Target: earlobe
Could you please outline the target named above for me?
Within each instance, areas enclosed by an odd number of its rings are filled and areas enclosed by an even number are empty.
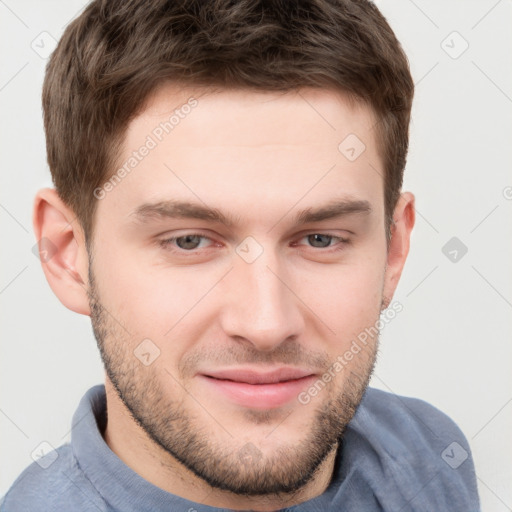
[[[67,308],[81,314],[90,315],[88,292],[88,258],[82,229],[72,210],[64,204],[54,189],[47,188],[39,191],[35,196],[33,215],[33,224],[35,236],[38,241],[41,264],[48,282],[54,293]]]
[[[411,234],[415,223],[415,211],[414,206],[415,202],[415,198],[413,194],[409,192],[404,192],[401,195],[394,212],[393,219],[393,223],[391,227],[391,238],[387,255],[387,262],[383,294],[390,302],[397,286],[409,251]]]

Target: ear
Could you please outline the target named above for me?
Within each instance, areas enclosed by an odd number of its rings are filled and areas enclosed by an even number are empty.
[[[415,198],[413,194],[409,192],[403,192],[399,199],[393,215],[393,223],[391,227],[391,239],[389,243],[387,258],[387,263],[384,281],[383,295],[385,302],[385,307],[387,307],[391,301],[399,281],[409,250],[411,233],[415,223]]]
[[[33,215],[33,224],[34,232],[38,241],[40,260],[46,278],[51,288],[62,304],[72,311],[86,315],[90,315],[88,295],[88,258],[83,231],[72,210],[64,204],[54,189],[46,188],[40,190],[35,196]]]

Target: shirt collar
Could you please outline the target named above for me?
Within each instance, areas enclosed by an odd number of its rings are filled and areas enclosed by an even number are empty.
[[[192,508],[199,512],[215,512],[229,510],[199,504],[169,493],[150,483],[125,464],[107,445],[102,436],[107,421],[105,385],[97,385],[89,390],[82,399],[73,417],[71,444],[74,455],[83,472],[110,507],[125,512],[153,512],[173,510],[188,510]],[[339,449],[336,459],[331,483],[323,494],[299,505],[287,508],[287,510],[325,510],[326,505],[332,501],[337,493],[340,483],[341,465]]]

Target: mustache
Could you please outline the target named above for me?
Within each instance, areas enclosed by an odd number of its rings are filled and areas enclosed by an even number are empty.
[[[239,345],[222,348],[202,348],[187,355],[180,361],[179,372],[183,377],[192,376],[199,366],[207,366],[211,368],[218,366],[251,365],[274,365],[279,364],[297,366],[304,366],[321,371],[327,369],[331,363],[331,359],[326,352],[309,350],[295,342],[285,342],[268,352],[259,351],[248,345]]]

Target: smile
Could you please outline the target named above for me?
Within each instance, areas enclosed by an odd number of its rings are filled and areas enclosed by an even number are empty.
[[[232,370],[214,371],[197,375],[209,388],[221,394],[229,400],[241,406],[256,409],[271,409],[279,407],[295,399],[302,390],[311,384],[316,375],[310,371],[291,368],[282,368],[269,372],[258,372],[254,370],[248,370],[238,369]]]

